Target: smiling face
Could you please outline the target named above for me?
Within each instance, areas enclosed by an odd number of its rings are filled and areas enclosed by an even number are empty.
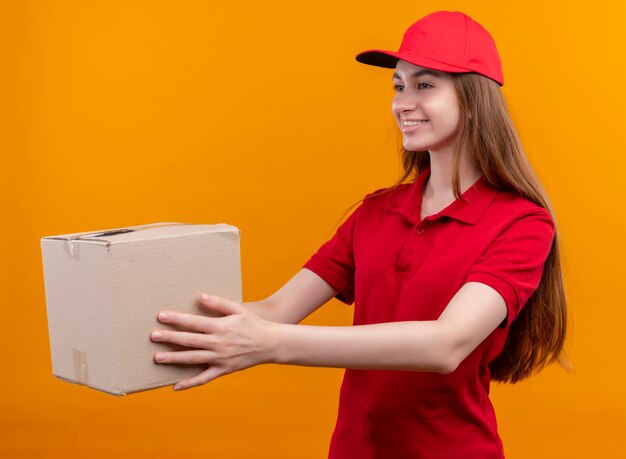
[[[410,151],[451,152],[458,134],[461,113],[458,98],[452,81],[446,73],[428,69],[404,61],[399,59],[393,78],[394,87],[396,94],[393,101],[392,108],[393,114],[399,127],[403,134],[403,144],[405,149]]]

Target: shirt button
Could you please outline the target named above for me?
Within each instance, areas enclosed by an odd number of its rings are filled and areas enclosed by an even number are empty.
[[[424,229],[420,227],[421,228],[418,228],[416,232],[417,232],[418,235],[422,235],[424,233]]]

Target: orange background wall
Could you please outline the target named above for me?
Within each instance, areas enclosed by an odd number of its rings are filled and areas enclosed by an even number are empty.
[[[555,367],[517,386],[493,386],[493,397],[508,458],[619,458],[626,448],[623,345],[624,229],[625,116],[624,27],[626,12],[623,2],[598,0],[581,8],[570,2],[439,1],[435,2],[321,1],[303,3],[282,1],[49,1],[3,1],[0,6],[0,105],[1,287],[0,458],[152,457],[279,458],[324,458],[335,415],[341,370],[266,366],[225,377],[201,388],[178,394],[166,388],[119,398],[56,380],[51,373],[39,238],[43,236],[166,221],[234,224],[241,228],[244,299],[260,299],[282,285],[332,232],[345,210],[367,192],[391,184],[399,172],[395,130],[390,114],[392,72],[360,65],[352,59],[357,52],[372,47],[396,48],[407,25],[436,9],[464,10],[492,32],[502,55],[506,81],[504,90],[530,158],[554,202],[563,240],[564,264],[572,322],[567,348],[577,370],[569,374]],[[309,324],[349,324],[351,309],[334,301],[308,319]]]

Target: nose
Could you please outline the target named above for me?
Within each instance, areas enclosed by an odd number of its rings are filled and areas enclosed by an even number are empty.
[[[393,113],[399,115],[405,112],[411,111],[415,109],[416,103],[415,98],[411,94],[406,92],[397,93],[394,98],[392,104],[392,109]]]

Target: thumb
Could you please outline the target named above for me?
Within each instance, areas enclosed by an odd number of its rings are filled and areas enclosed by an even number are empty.
[[[213,295],[209,295],[204,292],[201,296],[201,302],[203,306],[211,311],[218,312],[225,315],[241,314],[245,312],[245,308],[239,303],[234,301],[229,300],[225,298]]]

